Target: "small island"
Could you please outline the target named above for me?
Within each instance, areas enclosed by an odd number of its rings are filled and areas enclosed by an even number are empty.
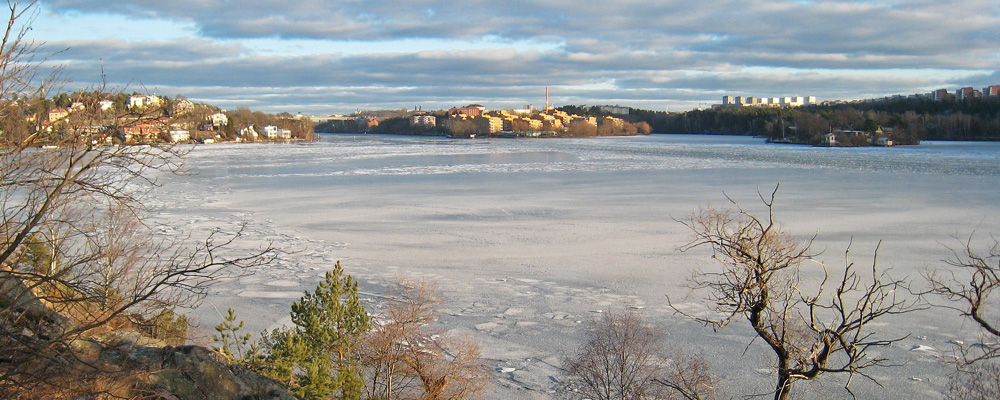
[[[877,127],[873,131],[842,129],[835,129],[821,136],[813,134],[804,137],[797,135],[778,137],[771,137],[767,139],[767,143],[801,144],[822,147],[853,147],[876,146],[887,147],[899,145],[916,145],[920,143],[919,138],[907,135],[895,135],[892,128]],[[792,128],[797,131],[797,126]]]

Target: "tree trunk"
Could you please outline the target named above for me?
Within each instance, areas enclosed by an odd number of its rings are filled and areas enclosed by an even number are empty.
[[[791,392],[791,385],[792,381],[786,368],[779,368],[778,377],[778,381],[776,387],[774,399],[777,400],[785,400],[789,399]],[[787,360],[783,362],[787,364]]]

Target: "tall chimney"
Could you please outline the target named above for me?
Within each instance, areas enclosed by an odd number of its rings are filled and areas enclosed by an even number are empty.
[[[545,91],[546,103],[545,110],[548,110],[549,108],[549,88],[547,87],[546,86]]]

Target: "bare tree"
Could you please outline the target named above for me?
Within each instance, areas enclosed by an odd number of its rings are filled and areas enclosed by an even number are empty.
[[[667,349],[664,330],[660,327],[645,323],[637,312],[629,311],[610,311],[602,314],[602,318],[591,323],[587,330],[587,340],[575,354],[565,359],[563,363],[567,370],[582,380],[584,393],[601,400],[626,399],[714,399],[713,381],[702,357],[690,356],[678,351],[671,352]]]
[[[472,398],[477,396],[485,386],[487,377],[485,367],[481,361],[478,343],[470,337],[454,337],[431,326],[437,315],[437,309],[444,301],[435,285],[425,281],[413,282],[403,280],[399,285],[401,290],[391,296],[384,312],[373,320],[373,329],[364,342],[362,353],[362,361],[368,377],[367,394],[368,399],[411,399],[438,400]]]
[[[681,350],[675,348],[669,353],[671,361],[655,382],[666,387],[664,398],[670,400],[716,400],[716,394],[715,380],[712,375],[704,355],[700,353],[694,354],[685,353]]]
[[[704,292],[715,316],[692,315],[674,307],[676,312],[718,330],[737,320],[746,319],[758,337],[773,351],[778,378],[774,393],[774,399],[789,399],[793,383],[800,380],[809,380],[828,373],[848,375],[844,388],[850,393],[850,384],[855,376],[865,377],[876,383],[864,370],[870,367],[888,365],[884,358],[868,352],[871,348],[889,345],[903,338],[880,339],[870,330],[869,324],[884,317],[914,310],[913,303],[896,297],[897,290],[904,287],[903,282],[892,278],[877,269],[877,249],[870,268],[860,271],[850,259],[848,247],[842,275],[831,277],[826,266],[814,259],[810,249],[811,241],[798,241],[778,226],[773,213],[777,186],[768,198],[758,192],[767,213],[762,219],[745,210],[730,198],[737,211],[702,208],[682,223],[692,230],[693,238],[681,251],[708,246],[722,266],[720,271],[695,271],[686,284],[699,294]],[[821,270],[823,280],[810,295],[804,290],[799,271],[806,260]]]
[[[143,221],[148,214],[141,197],[157,186],[160,175],[181,172],[186,149],[163,145],[111,146],[111,137],[119,128],[155,117],[156,112],[125,117],[103,115],[95,104],[107,95],[97,90],[80,99],[85,107],[53,122],[42,105],[58,74],[45,74],[32,59],[35,46],[26,41],[27,23],[20,27],[35,2],[7,2],[10,13],[0,52],[0,230],[0,397],[56,397],[57,392],[70,397],[93,389],[79,383],[84,376],[98,379],[101,366],[80,354],[75,347],[83,340],[113,329],[155,323],[175,307],[195,304],[204,294],[211,281],[239,269],[268,262],[273,252],[269,245],[243,256],[223,258],[219,252],[239,236],[212,235],[198,244],[183,238],[160,238]]]
[[[950,376],[945,397],[949,400],[988,400],[1000,398],[1000,365],[994,360],[981,360],[971,364],[957,364],[958,368],[955,373]]]
[[[934,305],[954,310],[963,316],[975,322],[980,329],[980,336],[977,343],[959,345],[958,355],[954,361],[956,369],[949,384],[949,397],[957,399],[983,399],[1000,397],[1000,346],[997,342],[1000,337],[1000,310],[996,298],[1000,293],[1000,242],[994,237],[985,252],[975,251],[971,237],[958,249],[952,249],[952,257],[945,262],[949,270],[925,273],[925,277],[931,288],[920,293]]]

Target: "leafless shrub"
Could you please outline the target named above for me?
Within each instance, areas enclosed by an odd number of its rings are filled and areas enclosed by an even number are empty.
[[[660,327],[645,323],[639,313],[629,310],[604,312],[600,320],[592,322],[587,329],[587,339],[577,352],[563,361],[565,368],[583,381],[585,394],[601,400],[624,399],[715,399],[713,382],[703,358],[668,350],[664,330]]]
[[[664,399],[673,400],[715,400],[715,382],[703,353],[689,354],[675,348],[670,354],[671,360],[660,377],[655,379],[655,382],[666,387]]]
[[[417,282],[403,281],[398,292],[391,295],[385,311],[373,319],[373,329],[364,341],[361,356],[367,378],[367,397],[371,399],[460,399],[477,397],[486,384],[487,374],[481,360],[478,343],[470,337],[456,337],[431,327],[438,314],[437,308],[444,302],[440,292],[432,283],[424,281]]]
[[[984,400],[1000,398],[1000,365],[994,360],[984,360],[972,364],[962,365],[950,378],[947,387],[946,398],[950,400]]]

